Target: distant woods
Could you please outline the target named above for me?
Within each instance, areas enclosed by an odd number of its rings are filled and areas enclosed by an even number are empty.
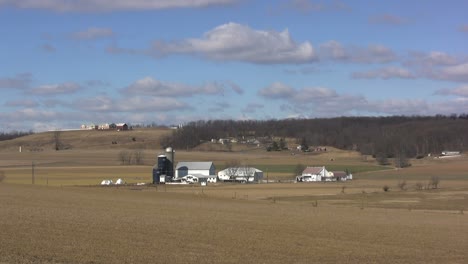
[[[406,167],[408,158],[421,158],[430,153],[439,153],[444,150],[465,150],[468,146],[468,114],[461,115],[410,116],[372,117],[349,117],[327,118],[271,120],[263,121],[247,120],[243,121],[225,120],[215,120],[191,122],[178,129],[162,140],[164,146],[170,146],[181,149],[191,149],[202,143],[212,139],[227,138],[245,139],[254,138],[263,143],[272,141],[279,138],[295,138],[297,145],[320,146],[331,146],[342,149],[359,151],[364,155],[372,155],[382,164],[386,164],[389,157],[395,161],[397,167]]]
[[[3,132],[0,132],[0,141],[9,140],[24,136],[33,134],[33,132],[31,131],[27,132],[17,131],[12,131],[7,133]]]

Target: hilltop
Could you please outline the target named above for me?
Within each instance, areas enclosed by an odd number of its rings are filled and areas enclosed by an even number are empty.
[[[118,149],[122,148],[131,149],[156,149],[160,148],[160,142],[162,137],[172,134],[172,130],[167,128],[141,128],[126,131],[108,130],[85,130],[63,131],[54,131],[38,133],[25,136],[10,140],[0,141],[0,150],[18,150],[20,146],[23,151],[37,151],[54,150],[58,140],[61,149],[72,149],[83,150],[87,149],[91,150],[96,149]]]

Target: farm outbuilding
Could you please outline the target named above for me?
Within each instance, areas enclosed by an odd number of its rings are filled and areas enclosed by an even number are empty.
[[[116,125],[116,129],[121,131],[124,130],[128,130],[129,127],[128,126],[126,123],[119,123],[117,124]]]
[[[218,172],[218,177],[220,180],[227,181],[251,182],[257,182],[262,179],[263,179],[263,171],[257,169],[252,167],[230,167]]]
[[[211,176],[216,177],[215,168],[213,162],[178,162],[175,171],[175,175],[174,179],[176,180],[178,179],[182,179],[182,177],[190,175],[207,176]]]
[[[333,176],[335,181],[344,181],[348,180],[347,173],[344,171],[333,171]]]
[[[308,167],[303,171],[301,175],[297,176],[296,177],[296,181],[299,182],[311,182],[328,181],[327,179],[332,177],[334,175],[330,172],[328,172],[324,166],[320,167]]]

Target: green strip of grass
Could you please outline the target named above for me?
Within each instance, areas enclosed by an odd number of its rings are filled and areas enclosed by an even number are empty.
[[[346,171],[346,169],[351,173],[357,173],[374,171],[378,171],[382,170],[391,169],[391,167],[372,165],[326,165],[326,169],[329,171]],[[291,165],[279,164],[271,165],[255,164],[251,166],[266,172],[279,173],[294,173],[295,169],[297,165]],[[320,165],[311,165],[314,166],[322,166]]]

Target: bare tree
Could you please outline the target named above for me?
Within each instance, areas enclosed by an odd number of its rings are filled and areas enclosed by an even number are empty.
[[[235,179],[235,177],[238,173],[239,167],[240,169],[241,163],[238,161],[240,160],[232,160],[226,163],[226,174],[230,177],[231,181],[233,179]]]
[[[132,160],[132,156],[130,152],[126,150],[123,150],[119,152],[118,158],[122,165],[128,165],[130,164]]]
[[[292,176],[302,175],[302,172],[305,170],[306,166],[304,164],[300,163],[298,163],[295,167],[294,171],[294,175]]]
[[[133,160],[136,165],[141,165],[143,164],[144,154],[142,150],[135,150],[133,154]]]
[[[438,189],[438,188],[440,181],[439,177],[437,176],[432,176],[430,180],[430,181],[429,185],[432,186],[433,189]]]
[[[242,177],[243,180],[241,180],[242,182],[249,183],[249,180],[250,178],[255,176],[255,170],[251,167],[246,164],[239,166],[238,172],[237,174],[241,177]]]

